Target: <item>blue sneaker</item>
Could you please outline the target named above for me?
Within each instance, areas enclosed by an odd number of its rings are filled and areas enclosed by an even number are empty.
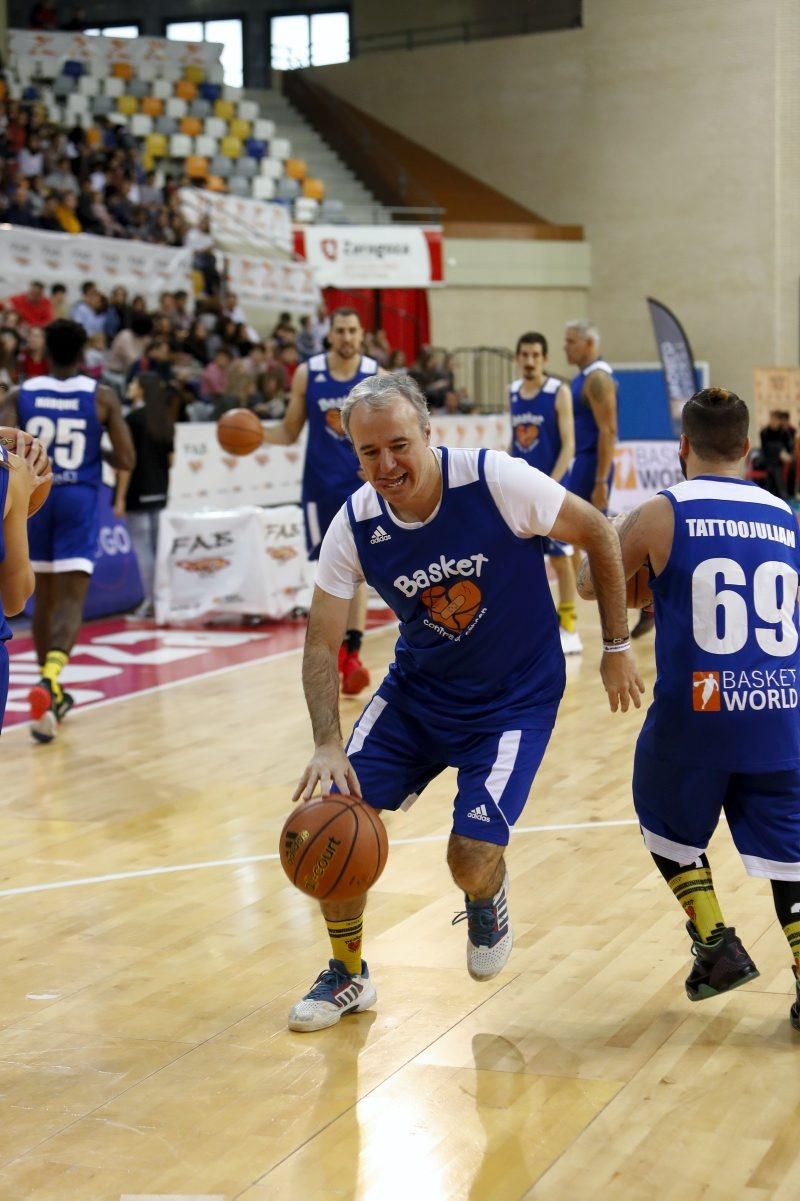
[[[341,961],[330,959],[328,969],[321,972],[311,990],[291,1008],[288,1021],[289,1029],[297,1031],[315,1031],[334,1025],[344,1014],[362,1012],[372,1007],[377,999],[376,991],[370,979],[367,964],[362,959],[362,972],[357,975],[349,974]]]
[[[470,900],[465,897],[466,908],[452,919],[453,926],[466,919],[468,925],[467,956],[468,972],[473,979],[483,981],[491,979],[503,969],[509,957],[513,943],[513,934],[508,909],[509,876],[506,870],[502,886],[493,898]]]

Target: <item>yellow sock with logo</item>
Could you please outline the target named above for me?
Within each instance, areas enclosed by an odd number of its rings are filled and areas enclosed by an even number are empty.
[[[558,606],[557,611],[560,626],[568,633],[574,632],[576,628],[576,607],[574,603],[562,602]]]
[[[362,965],[361,953],[363,930],[363,912],[356,917],[337,921],[326,920],[326,922],[333,953],[333,958],[342,962],[350,975],[357,975],[361,973]]]
[[[47,652],[44,664],[42,668],[42,677],[50,682],[54,696],[57,700],[61,700],[63,693],[58,677],[69,660],[69,655],[65,652],[55,649]]]
[[[670,878],[668,883],[675,896],[696,928],[699,937],[703,943],[715,942],[720,938],[725,927],[724,919],[715,892],[710,868],[705,866],[697,867],[693,866]]]
[[[796,974],[800,974],[800,920],[783,926],[784,933],[789,943],[791,951],[794,956],[797,970]]]

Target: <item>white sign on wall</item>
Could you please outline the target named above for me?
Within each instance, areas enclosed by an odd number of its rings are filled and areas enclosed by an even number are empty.
[[[298,227],[295,232],[295,250],[313,267],[318,285],[346,288],[371,287],[426,287],[443,282],[442,257],[442,232],[440,227],[386,226],[336,226],[315,225]]]
[[[639,441],[621,442],[617,447],[614,460],[615,470],[609,506],[613,513],[628,512],[663,489],[669,488],[683,480],[677,452],[677,440],[664,441]]]

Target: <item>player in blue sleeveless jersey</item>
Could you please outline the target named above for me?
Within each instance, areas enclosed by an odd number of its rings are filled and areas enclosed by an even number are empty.
[[[33,378],[11,393],[6,406],[7,419],[41,440],[52,458],[54,479],[51,494],[42,509],[30,520],[29,533],[31,561],[37,577],[32,632],[43,677],[30,693],[31,731],[36,741],[51,742],[58,725],[74,702],[58,681],[80,631],[84,603],[94,565],[98,528],[98,499],[102,469],[101,438],[107,429],[112,445],[111,465],[121,470],[131,471],[135,461],[134,447],[115,392],[80,372],[79,365],[87,335],[79,323],[59,319],[46,328],[45,335],[51,374]]]
[[[294,797],[334,787],[358,796],[379,810],[407,807],[448,764],[459,771],[447,863],[466,900],[468,972],[477,980],[490,979],[505,966],[512,942],[504,852],[513,825],[521,813],[554,724],[565,675],[557,621],[544,566],[542,538],[551,536],[586,547],[599,580],[606,647],[601,670],[612,708],[638,705],[642,684],[629,651],[619,546],[613,531],[599,513],[544,474],[499,451],[431,449],[427,403],[415,383],[406,375],[367,379],[351,392],[342,415],[367,480],[333,519],[321,551],[304,655],[303,680],[316,748]],[[399,616],[399,636],[388,674],[358,720],[345,752],[339,722],[336,656],[352,595],[365,578]],[[343,1013],[367,1009],[376,997],[361,950],[364,896],[350,902],[322,903],[334,956],[310,992],[292,1008],[290,1028],[313,1031],[335,1023]]]
[[[34,489],[51,477],[50,467],[44,447],[36,440],[26,449],[20,432],[14,452],[0,445],[0,510],[2,517],[0,528],[0,601],[2,605],[0,616],[0,727],[4,716],[9,684],[9,664],[6,644],[13,635],[7,618],[20,613],[34,589],[34,575],[30,562],[28,542],[28,508],[30,497]]]
[[[268,444],[290,445],[296,442],[304,426],[308,427],[301,497],[309,559],[317,559],[324,536],[333,518],[347,498],[362,482],[355,453],[341,426],[340,411],[349,392],[357,383],[379,371],[377,361],[362,354],[363,330],[358,314],[353,308],[341,307],[332,312],[328,352],[317,355],[298,367],[293,378],[289,405],[282,421],[265,431],[264,440]],[[356,694],[369,684],[369,675],[359,656],[366,619],[366,587],[361,587],[354,596],[339,657],[343,693]]]
[[[568,362],[580,370],[571,383],[575,436],[575,453],[568,485],[570,491],[591,503],[602,512],[607,511],[613,475],[617,428],[616,386],[610,365],[599,355],[600,335],[596,326],[587,321],[572,321],[566,326],[564,350]]]
[[[690,399],[683,409],[680,453],[686,481],[659,494],[627,516],[619,530],[627,576],[649,562],[656,617],[656,681],[653,700],[637,743],[633,782],[634,800],[645,843],[687,915],[695,963],[685,984],[690,1000],[700,1000],[735,988],[759,974],[735,933],[724,921],[705,852],[723,811],[748,873],[771,880],[776,911],[793,953],[798,996],[790,1014],[793,1025],[800,1030],[800,758],[798,580],[800,573],[797,520],[787,503],[740,477],[741,462],[749,450],[747,406],[735,395],[722,389],[705,389]],[[583,569],[578,583],[583,594],[591,595]]]
[[[509,401],[512,435],[511,454],[560,482],[564,482],[574,454],[574,426],[571,394],[568,385],[546,373],[548,345],[544,334],[529,331],[519,337],[516,349],[516,363],[522,375],[509,386]],[[565,654],[580,653],[583,648],[576,626],[576,595],[575,574],[570,560],[573,554],[571,546],[546,539],[545,549],[557,578],[559,596],[558,613],[561,644]]]

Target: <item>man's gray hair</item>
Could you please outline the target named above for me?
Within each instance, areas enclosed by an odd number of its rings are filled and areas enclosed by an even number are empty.
[[[578,319],[566,322],[566,329],[575,331],[585,340],[591,340],[599,347],[601,338],[599,328],[587,319]]]
[[[342,426],[347,436],[350,437],[350,420],[353,409],[359,404],[364,404],[374,409],[388,408],[399,397],[408,401],[416,411],[421,431],[425,435],[430,425],[428,405],[425,397],[412,377],[406,374],[386,374],[369,376],[356,385],[351,391],[345,401],[341,411]]]

